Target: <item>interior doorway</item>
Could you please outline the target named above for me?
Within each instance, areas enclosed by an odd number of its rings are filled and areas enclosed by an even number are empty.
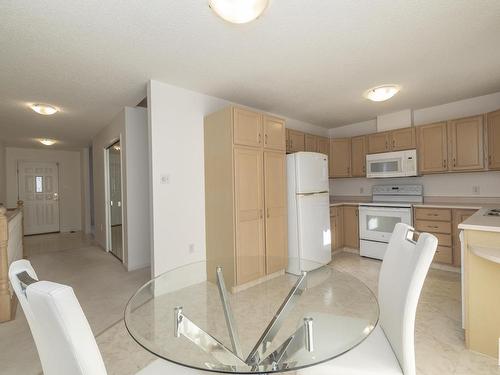
[[[122,189],[121,166],[121,143],[118,141],[106,149],[106,161],[107,177],[106,181],[107,191],[107,233],[106,233],[108,249],[114,256],[123,261],[123,239],[122,216]]]
[[[53,162],[18,161],[18,198],[24,202],[24,231],[25,235],[48,233],[60,231],[59,213],[59,186],[58,163]]]

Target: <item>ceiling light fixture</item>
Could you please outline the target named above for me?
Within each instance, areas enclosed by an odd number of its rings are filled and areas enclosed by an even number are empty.
[[[218,16],[231,23],[242,24],[250,22],[254,20],[260,16],[268,6],[269,0],[208,0],[209,6]]]
[[[43,144],[43,145],[50,146],[56,143],[56,140],[44,138],[45,139],[40,139],[39,142]]]
[[[30,106],[32,110],[42,115],[52,115],[59,111],[58,110],[56,107],[50,105],[44,104],[31,104]]]
[[[372,101],[378,102],[387,100],[391,98],[399,92],[401,88],[399,85],[394,85],[384,85],[372,88],[366,91],[364,95],[366,98]]]

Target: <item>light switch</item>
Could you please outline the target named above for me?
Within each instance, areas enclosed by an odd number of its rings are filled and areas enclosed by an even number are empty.
[[[160,177],[160,183],[163,184],[169,184],[170,182],[170,175],[168,174],[162,174]]]

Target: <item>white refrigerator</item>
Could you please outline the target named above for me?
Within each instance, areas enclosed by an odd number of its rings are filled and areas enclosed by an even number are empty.
[[[288,214],[288,261],[287,272],[298,275],[303,271],[309,271],[331,262],[331,242],[329,200],[328,159],[324,154],[309,152],[298,152],[287,155]]]

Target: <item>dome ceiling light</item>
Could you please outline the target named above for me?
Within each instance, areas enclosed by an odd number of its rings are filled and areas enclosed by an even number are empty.
[[[45,138],[44,139],[40,139],[39,142],[46,146],[51,146],[55,144],[56,142],[57,141],[53,139],[49,139]]]
[[[269,4],[269,0],[209,0],[208,3],[210,8],[219,16],[226,21],[237,24],[242,24],[250,22],[258,18],[265,10]]]
[[[32,110],[42,115],[52,115],[59,111],[58,110],[56,107],[50,105],[44,104],[31,104],[30,107]]]
[[[391,98],[399,92],[401,88],[399,85],[394,85],[383,85],[372,88],[366,91],[364,95],[366,98],[372,101],[379,102],[387,100]]]

